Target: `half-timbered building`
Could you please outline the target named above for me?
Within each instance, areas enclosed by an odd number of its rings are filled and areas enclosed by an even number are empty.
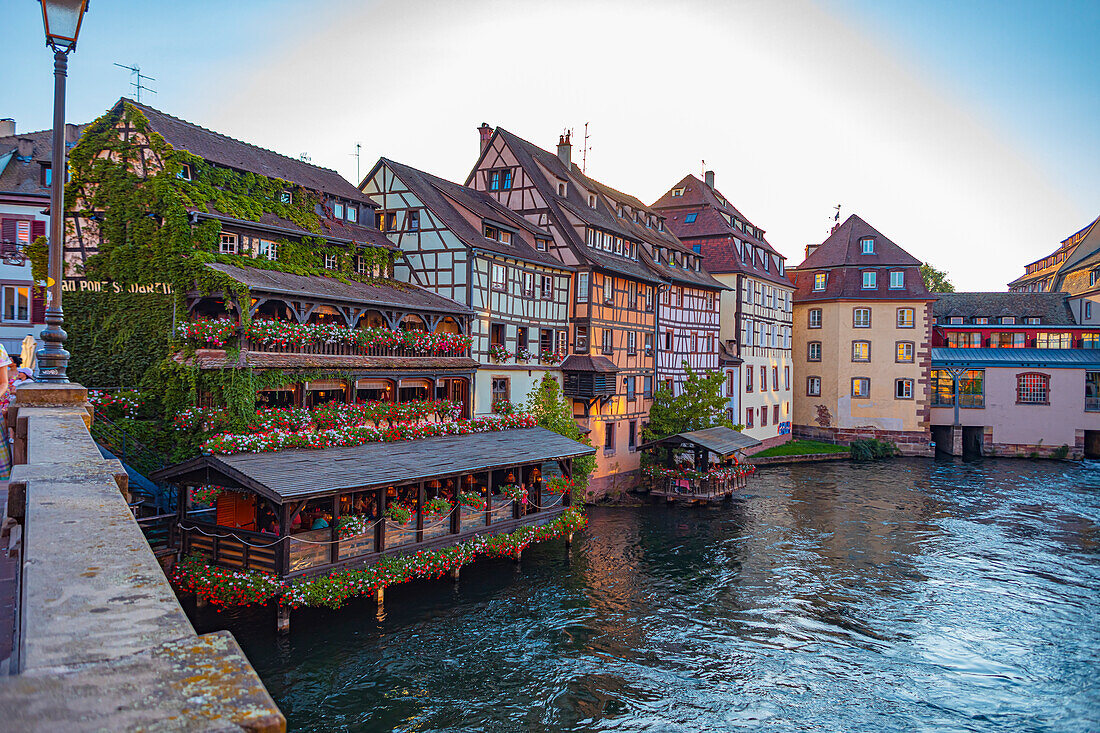
[[[446,180],[382,157],[364,179],[359,188],[377,203],[376,222],[403,254],[395,266],[395,277],[465,304],[474,313],[471,327],[472,355],[479,363],[472,406],[476,413],[494,412],[502,401],[521,403],[548,372],[561,382],[560,365],[566,350],[571,270],[548,252],[553,235],[501,204],[488,194]]]
[[[257,386],[256,407],[315,407],[328,403],[453,401],[469,416],[470,394],[477,363],[470,358],[467,337],[471,310],[464,304],[392,277],[397,248],[373,225],[375,202],[335,172],[236,140],[124,98],[92,125],[73,153],[74,173],[68,198],[66,256],[70,277],[106,277],[128,286],[176,293],[180,336],[194,347],[178,350],[175,359],[205,371],[248,368]],[[145,213],[110,205],[103,182],[130,175],[129,188],[156,192],[133,198],[151,207]],[[220,395],[200,389],[200,406],[216,407]]]
[[[703,181],[689,174],[664,194],[652,207],[666,217],[666,227],[702,258],[703,268],[728,288],[721,295],[722,305],[721,338],[730,357],[723,360],[730,420],[745,426],[744,431],[767,447],[790,440],[792,408],[792,362],[791,357],[793,285],[785,270],[785,258],[766,241],[764,231],[750,221],[715,188],[713,171],[706,171]]]
[[[630,487],[637,481],[639,435],[648,414],[654,387],[657,310],[657,289],[663,281],[643,260],[644,243],[637,230],[620,217],[604,188],[589,178],[571,161],[571,143],[563,135],[555,155],[503,129],[481,125],[481,153],[465,185],[483,191],[553,235],[548,251],[560,261],[575,268],[570,306],[571,328],[569,354],[562,363],[565,395],[574,400],[574,414],[581,426],[591,432],[598,462],[589,487],[596,494]],[[647,211],[641,226],[659,230],[662,226],[659,216]]]

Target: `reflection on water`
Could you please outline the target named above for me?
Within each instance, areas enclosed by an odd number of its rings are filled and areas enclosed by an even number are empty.
[[[388,589],[383,615],[370,602],[358,601],[340,611],[296,611],[290,638],[275,637],[273,613],[256,611],[198,615],[199,629],[231,628],[296,730],[521,731],[888,730],[1096,730],[1100,725],[1100,548],[1100,466],[993,460],[969,464],[900,460],[878,465],[823,464],[770,469],[757,474],[746,495],[718,508],[694,509],[654,507],[592,510],[589,528],[568,556],[561,541],[528,549],[521,564],[483,560],[463,570],[460,583],[426,582]]]

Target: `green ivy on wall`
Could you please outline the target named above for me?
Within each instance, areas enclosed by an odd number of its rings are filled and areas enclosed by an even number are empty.
[[[142,384],[148,371],[168,356],[172,327],[172,296],[158,294],[99,292],[85,291],[64,294],[65,327],[68,335],[66,347],[71,353],[69,372],[70,379],[90,388],[136,388]]]

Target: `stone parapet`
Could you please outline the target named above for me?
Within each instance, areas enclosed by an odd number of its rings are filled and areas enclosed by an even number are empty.
[[[870,427],[848,428],[821,427],[806,425],[792,425],[792,433],[796,439],[814,440],[842,445],[847,445],[856,440],[872,439],[895,443],[901,456],[930,457],[934,455],[930,433],[926,431],[890,431]]]

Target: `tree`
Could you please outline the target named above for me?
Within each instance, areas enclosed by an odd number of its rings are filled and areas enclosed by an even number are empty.
[[[590,440],[582,433],[573,416],[571,403],[563,396],[560,385],[551,375],[545,374],[540,383],[533,388],[527,398],[526,411],[535,418],[538,425],[558,434],[590,446]],[[576,490],[573,500],[578,503],[582,501],[588,486],[589,478],[595,467],[595,459],[594,454],[573,458],[573,478]]]
[[[926,287],[929,292],[941,292],[946,293],[955,292],[955,288],[948,278],[947,272],[937,269],[927,262],[920,265],[920,273]]]
[[[684,362],[687,375],[682,393],[674,397],[668,388],[659,389],[654,398],[649,417],[649,424],[643,432],[644,441],[654,440],[673,434],[718,426],[734,427],[725,412],[726,398],[721,394],[725,379],[721,372],[695,372]]]

